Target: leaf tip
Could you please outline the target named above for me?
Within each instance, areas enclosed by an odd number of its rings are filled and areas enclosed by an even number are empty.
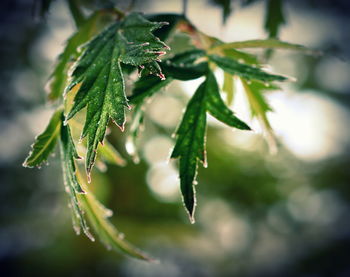
[[[162,73],[158,73],[157,75],[162,81],[166,80],[166,78],[164,74]]]

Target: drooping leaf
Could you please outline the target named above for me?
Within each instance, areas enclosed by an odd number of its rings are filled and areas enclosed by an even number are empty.
[[[89,221],[101,242],[105,245],[107,249],[112,249],[121,252],[137,259],[149,261],[153,261],[155,260],[132,245],[124,239],[124,235],[117,230],[109,221],[108,219],[112,214],[112,212],[104,207],[95,197],[89,190],[82,178],[78,175],[79,180],[87,194],[83,194],[78,195],[78,200],[80,204],[83,208]]]
[[[80,83],[83,83],[74,99],[74,103],[72,108],[68,114],[66,120],[70,119],[78,112],[82,109],[87,106],[87,111],[85,123],[81,137],[87,136],[87,144],[86,169],[89,175],[95,160],[97,147],[99,143],[103,141],[105,134],[107,125],[110,118],[123,130],[125,121],[125,115],[124,108],[128,106],[125,94],[124,81],[121,69],[121,63],[130,64],[134,66],[140,66],[159,59],[159,56],[164,54],[167,46],[152,34],[152,31],[166,24],[163,23],[150,22],[139,14],[133,13],[126,17],[123,21],[114,23],[88,43],[85,47],[83,54],[77,63],[72,75],[72,80],[68,90]]]
[[[65,88],[67,84],[67,77],[69,68],[72,62],[77,58],[79,54],[78,47],[90,39],[100,28],[98,22],[102,12],[95,12],[86,20],[75,34],[68,39],[67,43],[63,52],[59,57],[57,63],[48,83],[47,87],[48,93],[48,100],[53,101],[59,99],[63,95]]]
[[[262,92],[269,90],[275,90],[279,88],[272,84],[265,85],[255,81],[249,83],[246,81],[241,79],[242,84],[247,97],[251,112],[252,116],[258,119],[264,131],[270,151],[272,154],[277,152],[277,145],[276,138],[274,134],[273,130],[267,116],[267,112],[272,111],[272,109],[265,98]]]
[[[48,125],[42,134],[36,137],[34,144],[32,145],[32,149],[25,161],[24,160],[23,166],[28,167],[35,167],[35,166],[39,167],[46,162],[49,156],[53,151],[60,133],[61,123],[61,119],[62,109],[58,109],[53,115],[50,120]]]
[[[205,143],[206,119],[205,94],[206,94],[206,84],[204,81],[198,88],[187,106],[185,114],[184,114],[180,125],[176,133],[177,138],[175,146],[171,155],[172,158],[180,158],[179,166],[181,190],[184,203],[189,215],[191,222],[194,222],[194,210],[196,205],[194,184],[197,170],[197,163],[199,159],[204,164],[206,164]]]
[[[206,132],[206,113],[208,112],[219,120],[228,125],[239,129],[250,130],[249,126],[237,118],[231,110],[226,106],[221,98],[217,82],[213,73],[209,71],[207,74],[206,79],[198,88],[188,104],[179,127],[176,132],[176,143],[171,155],[172,158],[180,158],[179,165],[181,190],[185,206],[189,214],[191,222],[194,222],[194,212],[196,202],[194,185],[196,176],[198,160],[206,167],[206,152],[205,148]]]
[[[233,75],[237,75],[244,78],[249,80],[253,79],[258,80],[265,82],[272,81],[284,81],[288,78],[280,75],[271,74],[264,71],[257,67],[254,67],[247,64],[240,63],[236,60],[229,57],[224,57],[216,55],[209,55],[209,59],[218,65],[222,69],[227,72]]]
[[[267,1],[266,2],[266,9],[265,22],[264,26],[266,31],[268,32],[270,38],[274,38],[278,37],[279,31],[281,26],[286,22],[283,11],[283,0],[269,0]]]
[[[91,233],[86,220],[87,217],[99,239],[105,244],[108,249],[112,248],[115,250],[120,251],[130,256],[140,259],[151,261],[152,259],[131,245],[131,244],[124,240],[123,235],[117,231],[113,225],[109,222],[107,218],[112,215],[112,212],[104,207],[94,196],[85,184],[80,174],[75,165],[75,159],[79,158],[72,139],[68,125],[62,125],[61,130],[61,141],[60,145],[62,158],[62,166],[65,186],[67,192],[70,197],[70,206],[72,210],[73,226],[78,235],[81,228],[88,238],[94,241],[95,239]],[[62,114],[62,123],[64,118]]]
[[[76,169],[75,160],[80,158],[77,153],[71,134],[69,126],[63,124],[64,117],[62,112],[61,115],[61,123],[60,142],[61,162],[63,174],[64,184],[67,192],[70,198],[69,201],[72,212],[73,226],[77,234],[80,234],[80,230],[81,228],[87,237],[94,241],[94,238],[90,232],[86,221],[84,215],[84,213],[77,197],[78,194],[84,194],[85,192],[78,181],[76,174]]]

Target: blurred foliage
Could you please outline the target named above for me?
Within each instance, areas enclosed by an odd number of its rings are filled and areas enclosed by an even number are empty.
[[[346,276],[350,273],[347,251],[350,246],[349,201],[349,151],[348,136],[344,133],[343,152],[322,159],[310,161],[301,159],[282,144],[277,155],[269,156],[259,134],[241,138],[236,131],[230,131],[211,121],[209,125],[207,147],[209,168],[199,172],[200,189],[197,195],[199,204],[197,225],[190,225],[183,211],[179,196],[171,200],[155,193],[149,182],[152,171],[159,163],[150,161],[147,152],[152,138],[157,138],[159,134],[172,135],[174,127],[158,123],[152,116],[153,107],[161,100],[170,99],[184,103],[188,96],[176,82],[146,106],[143,123],[148,131],[138,133],[141,162],[137,166],[131,161],[123,168],[111,164],[106,174],[92,173],[96,184],[90,187],[101,201],[116,213],[111,219],[133,241],[161,260],[160,264],[147,265],[107,252],[100,244],[92,244],[83,236],[77,237],[72,230],[63,190],[59,162],[55,159],[50,159],[51,166],[37,171],[23,169],[21,165],[34,133],[41,131],[28,126],[27,118],[48,118],[50,113],[44,113],[36,108],[45,102],[45,93],[42,88],[52,63],[45,54],[39,55],[33,50],[42,38],[51,38],[52,29],[66,27],[66,8],[54,22],[54,27],[47,28],[47,22],[34,22],[30,12],[32,4],[27,1],[3,1],[1,9],[3,26],[1,30],[1,68],[2,92],[0,96],[1,132],[0,187],[0,273],[4,276],[61,275],[77,276],[282,276]],[[307,69],[304,80],[295,84],[300,97],[305,89],[312,89],[327,101],[348,112],[349,102],[349,87],[342,90],[325,88],[316,72],[329,56],[305,57],[299,65]],[[330,18],[342,35],[338,39],[324,40],[317,45],[319,49],[342,49],[342,55],[347,61],[349,57],[347,42],[348,3],[341,1],[317,1],[317,11]],[[307,1],[288,1],[287,6],[303,12],[306,16],[314,14],[316,8]],[[110,137],[112,143],[124,157],[128,156],[122,146],[125,139],[117,130],[112,129]],[[59,1],[53,1],[52,16],[62,8]],[[134,7],[142,11],[149,2],[143,1]],[[332,123],[341,123],[345,131],[347,123],[335,118]],[[158,152],[162,151],[161,145],[155,140]],[[90,1],[86,7],[91,7],[97,1]],[[240,8],[234,7],[233,18]],[[291,54],[288,59],[299,60]],[[39,126],[44,129],[45,122]]]

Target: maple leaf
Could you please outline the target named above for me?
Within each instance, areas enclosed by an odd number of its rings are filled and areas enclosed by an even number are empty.
[[[123,131],[125,120],[125,115],[124,108],[128,106],[121,67],[121,63],[130,64],[134,66],[141,66],[159,59],[159,56],[165,54],[165,50],[169,48],[151,33],[167,23],[161,22],[151,22],[135,12],[126,17],[123,21],[114,23],[88,43],[84,48],[84,52],[78,61],[72,74],[72,81],[68,87],[68,91],[78,84],[82,83],[74,99],[73,106],[67,116],[66,121],[70,119],[78,112],[82,109],[87,106],[86,118],[81,137],[87,137],[86,169],[89,176],[95,160],[98,144],[103,142],[107,125],[111,118]]]
[[[171,155],[172,158],[180,158],[179,165],[181,190],[185,206],[189,214],[191,222],[194,222],[195,196],[194,184],[196,176],[198,161],[202,162],[203,165],[206,166],[206,153],[205,149],[206,131],[206,113],[209,112],[217,119],[230,126],[244,130],[250,130],[249,126],[236,117],[232,111],[226,106],[221,98],[218,85],[214,74],[208,70],[205,81],[200,85],[189,102],[180,124],[176,132],[177,140]]]
[[[184,81],[196,79],[206,74],[208,70],[208,63],[206,62],[196,63],[197,60],[205,55],[205,52],[202,50],[195,49],[180,53],[169,59],[164,60],[160,65],[161,70],[167,77],[164,81],[151,75],[144,75],[135,83],[132,95],[129,97],[130,103],[134,104],[142,102],[143,99],[151,96],[162,88],[166,86],[175,79]]]

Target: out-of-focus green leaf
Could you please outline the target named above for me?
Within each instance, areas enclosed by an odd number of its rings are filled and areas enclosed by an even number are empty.
[[[105,139],[104,143],[99,145],[98,149],[100,158],[104,161],[108,163],[120,166],[124,166],[126,165],[126,161],[125,160],[121,155],[114,147],[111,143],[106,140]]]
[[[126,17],[123,21],[114,23],[88,43],[85,47],[83,55],[78,61],[72,75],[72,80],[68,90],[80,83],[83,83],[74,99],[74,103],[72,108],[68,114],[66,120],[70,119],[78,112],[82,109],[87,106],[87,112],[85,122],[81,137],[87,136],[87,144],[86,169],[88,174],[91,172],[96,156],[97,145],[104,140],[107,125],[110,118],[123,130],[124,129],[125,117],[124,107],[128,106],[125,94],[124,80],[122,75],[120,63],[124,63],[139,66],[146,64],[159,59],[159,56],[164,54],[167,46],[151,33],[167,23],[150,22],[139,14],[133,13]]]
[[[233,75],[230,74],[226,72],[224,72],[224,82],[222,90],[226,93],[226,101],[227,105],[231,105],[233,101],[234,93],[234,82]]]
[[[255,65],[259,63],[258,60],[258,59],[255,55],[248,53],[236,50],[237,49],[224,49],[223,52],[225,56],[233,58],[239,61],[243,61],[243,62],[248,64]]]
[[[222,19],[224,24],[226,23],[227,19],[228,18],[232,11],[232,5],[231,0],[213,0],[213,2],[221,7],[222,11]]]
[[[209,59],[219,66],[222,69],[230,74],[239,76],[249,80],[253,79],[258,80],[265,82],[270,81],[284,81],[288,78],[280,75],[270,74],[256,67],[251,66],[247,64],[240,63],[234,59],[228,57],[224,57],[216,55],[209,55]]]
[[[111,211],[105,208],[95,197],[89,190],[80,177],[79,180],[87,194],[82,195],[78,195],[78,199],[85,212],[88,219],[99,238],[106,247],[108,249],[112,249],[121,252],[137,259],[149,261],[155,261],[146,254],[136,248],[124,239],[124,235],[117,230],[109,221],[108,218],[112,215]]]
[[[255,48],[280,49],[291,50],[300,51],[307,54],[318,54],[318,52],[310,49],[304,46],[297,44],[290,43],[278,40],[278,39],[273,38],[269,38],[269,39],[258,40],[254,40],[240,41],[228,43],[223,43],[213,47],[211,51],[217,50],[232,49]]]
[[[48,125],[44,131],[44,132],[37,136],[35,141],[33,145],[32,144],[32,149],[25,161],[24,160],[23,166],[28,167],[35,167],[35,166],[39,167],[46,162],[49,156],[53,151],[60,133],[62,109],[58,109],[53,115],[50,120]]]
[[[128,153],[132,158],[134,162],[135,163],[139,163],[139,157],[136,145],[136,141],[143,123],[144,115],[144,113],[142,109],[141,104],[136,104],[133,110],[132,120],[130,126],[126,142],[126,149]]]
[[[213,73],[209,71],[204,82],[198,88],[188,104],[179,127],[176,132],[176,143],[171,155],[172,158],[180,158],[179,165],[181,189],[185,206],[190,218],[191,222],[194,222],[194,212],[196,203],[194,186],[197,169],[198,160],[202,162],[206,167],[206,153],[205,149],[206,131],[206,113],[208,112],[219,120],[228,125],[240,129],[247,130],[251,129],[245,123],[238,119],[230,109],[228,109],[221,98],[217,82]]]
[[[277,145],[276,138],[270,123],[267,117],[267,112],[272,111],[272,109],[264,97],[263,92],[267,90],[275,90],[279,88],[271,83],[265,85],[255,81],[251,81],[249,84],[247,81],[241,79],[245,93],[246,93],[247,98],[250,108],[252,116],[257,118],[262,126],[264,131],[269,148],[271,153],[277,153]]]
[[[75,23],[75,24],[78,28],[84,24],[85,22],[85,17],[78,2],[81,2],[78,0],[68,0],[68,6]]]
[[[68,70],[71,64],[79,55],[78,47],[87,41],[98,31],[100,27],[98,23],[97,23],[100,17],[101,12],[96,12],[88,18],[75,34],[68,39],[66,46],[63,52],[59,57],[53,73],[51,74],[49,82],[47,86],[48,94],[48,100],[53,101],[59,99],[63,95],[65,88],[67,84]]]
[[[285,18],[283,12],[283,0],[270,0],[266,1],[266,7],[265,24],[264,26],[266,31],[268,32],[270,38],[274,38],[278,37],[279,31],[281,26],[286,23]]]

